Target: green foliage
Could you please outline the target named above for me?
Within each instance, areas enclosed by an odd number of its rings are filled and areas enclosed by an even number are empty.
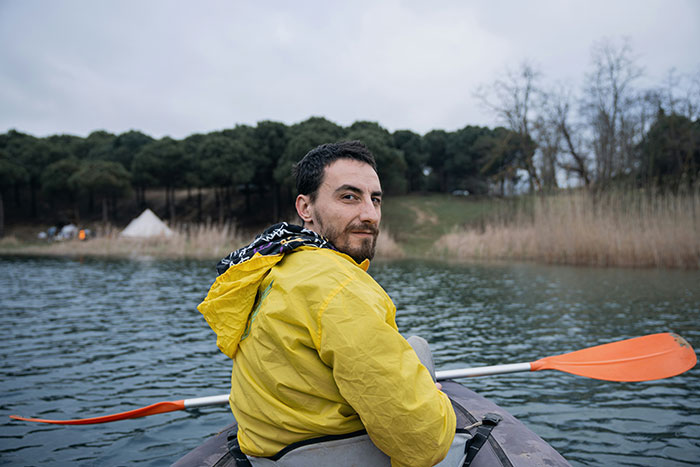
[[[102,130],[92,132],[84,141],[82,145],[78,149],[78,156],[83,159],[98,160],[114,160],[113,153],[114,142],[117,137],[113,134]]]
[[[425,135],[423,139],[424,143],[424,148],[428,155],[428,159],[427,163],[430,168],[428,184],[429,188],[434,191],[447,192],[447,174],[446,170],[447,156],[446,150],[448,133],[443,130],[433,130]]]
[[[141,187],[180,187],[185,185],[187,169],[187,158],[185,157],[184,144],[166,136],[160,140],[155,140],[143,145],[133,158],[131,168],[134,185]]]
[[[121,163],[125,167],[131,167],[132,162],[134,157],[143,146],[153,141],[153,138],[138,131],[131,130],[117,136],[112,141],[112,147],[108,158],[106,159]]]
[[[287,126],[280,122],[266,121],[258,122],[258,124],[254,131],[254,141],[255,153],[258,159],[255,161],[256,169],[254,179],[255,183],[261,186],[267,185],[273,182],[277,182],[274,173],[278,161],[284,153],[289,141],[289,132]]]
[[[237,125],[234,129],[221,131],[222,135],[230,139],[232,143],[229,150],[228,154],[224,156],[230,168],[230,184],[235,185],[251,183],[255,174],[255,167],[262,157],[256,151],[256,145],[255,132],[254,128],[246,125]]]
[[[47,142],[58,151],[60,151],[66,157],[79,157],[81,149],[84,143],[84,138],[73,135],[63,134],[53,135],[46,138]]]
[[[56,198],[62,198],[72,200],[78,190],[78,186],[70,181],[72,176],[81,170],[81,163],[76,157],[68,157],[68,158],[57,161],[47,166],[42,173],[41,178],[41,190],[47,197]]]
[[[71,186],[75,186],[81,193],[88,194],[93,194],[99,197],[106,198],[118,198],[126,196],[131,193],[131,178],[129,173],[120,163],[116,162],[98,160],[96,161],[84,161],[81,165],[78,171],[69,177],[68,182]]]
[[[407,189],[410,192],[424,191],[427,187],[427,182],[425,173],[428,167],[428,159],[429,155],[420,135],[409,130],[399,130],[393,133],[393,146],[403,152],[405,162],[407,167],[406,172]]]
[[[136,186],[144,188],[158,186],[159,182],[162,163],[160,152],[161,147],[156,140],[143,146],[133,158],[131,166],[132,180]]]
[[[32,216],[48,209],[47,199],[69,202],[78,193],[89,194],[91,213],[93,196],[111,200],[109,210],[115,211],[114,199],[128,195],[133,187],[137,189],[136,206],[144,205],[146,188],[165,188],[171,220],[175,220],[175,188],[198,187],[198,215],[201,220],[206,205],[201,196],[209,188],[215,188],[219,219],[223,221],[237,209],[233,202],[236,192],[245,193],[246,212],[253,212],[252,203],[270,203],[267,216],[279,220],[293,204],[294,184],[292,168],[307,152],[320,144],[345,140],[361,140],[374,153],[384,191],[389,194],[466,191],[471,194],[510,193],[525,173],[532,183],[532,163],[536,145],[530,135],[499,127],[494,129],[468,126],[456,131],[433,130],[422,136],[409,130],[401,130],[391,133],[376,122],[358,121],[345,128],[318,116],[290,126],[274,121],[261,121],[255,126],[242,125],[208,134],[194,134],[180,141],[168,137],[157,140],[134,130],[117,135],[104,131],[95,131],[86,138],[70,135],[57,135],[39,138],[13,130],[0,135],[0,181],[4,193],[11,196],[11,215],[24,214],[23,204],[31,194]],[[660,114],[636,149],[635,172],[630,173],[643,183],[673,187],[697,184],[700,170],[700,122],[681,116]],[[77,217],[82,206],[77,202],[73,207]],[[578,147],[569,145],[571,152]]]
[[[160,186],[169,187],[179,187],[184,186],[186,163],[185,155],[183,146],[181,142],[168,137],[166,137],[155,142],[155,153],[159,161],[159,171],[156,173]]]
[[[207,139],[207,136],[202,134],[194,134],[189,136],[182,141],[182,148],[184,155],[184,161],[185,169],[184,182],[186,186],[193,187],[205,187],[205,167],[201,157],[201,147]]]
[[[490,180],[502,187],[507,182],[516,183],[518,179],[517,171],[520,166],[519,157],[521,146],[519,141],[520,137],[517,133],[506,129],[502,127],[498,127],[490,133],[481,135],[475,142],[475,150],[481,155],[480,172]],[[500,194],[503,195],[503,189]]]
[[[210,186],[223,187],[250,182],[254,174],[254,167],[251,160],[246,158],[248,148],[241,138],[237,139],[230,133],[228,137],[222,133],[210,134],[200,147],[200,160],[203,167],[203,180],[205,185]]]
[[[291,127],[292,133],[306,132],[316,134],[320,138],[324,138],[326,142],[336,142],[346,137],[346,132],[344,128],[322,117],[312,117]],[[309,148],[305,153],[312,148]]]
[[[0,188],[6,188],[18,184],[25,183],[28,179],[29,176],[25,168],[15,161],[5,149],[0,149]]]
[[[644,181],[663,187],[678,188],[682,185],[691,186],[697,182],[700,175],[700,121],[693,122],[686,117],[674,114],[666,115],[660,111],[655,122],[650,129],[645,140],[640,146],[641,166],[640,176]]]
[[[53,157],[58,157],[57,153],[52,151],[51,145],[47,141],[27,135],[16,136],[7,147],[10,156],[22,166],[27,171],[29,184],[38,185],[39,179],[45,167],[51,163]]]
[[[467,190],[471,193],[484,194],[488,192],[488,186],[480,173],[480,165],[484,155],[478,152],[479,147],[475,143],[479,138],[490,134],[490,129],[472,126],[468,126],[448,135],[445,146],[445,169],[447,173],[447,191]]]
[[[36,140],[33,136],[19,132],[13,129],[0,136],[0,148],[6,151],[7,155],[17,163],[21,163],[21,153]]]

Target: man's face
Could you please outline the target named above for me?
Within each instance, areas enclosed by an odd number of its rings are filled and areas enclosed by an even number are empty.
[[[297,199],[297,210],[306,227],[326,237],[340,251],[347,254],[359,263],[374,256],[381,214],[382,191],[378,176],[370,165],[353,159],[338,159],[325,168],[322,182],[317,192],[316,199],[312,202],[308,195],[299,195]]]

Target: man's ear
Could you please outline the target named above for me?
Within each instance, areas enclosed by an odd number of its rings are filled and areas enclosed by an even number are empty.
[[[311,214],[311,207],[310,196],[301,194],[297,196],[295,205],[297,213],[305,225],[308,224],[312,224],[313,222]]]

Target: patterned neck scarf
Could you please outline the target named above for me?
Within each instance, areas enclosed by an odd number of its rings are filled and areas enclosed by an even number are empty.
[[[218,275],[222,274],[230,267],[241,263],[250,259],[257,253],[264,255],[276,255],[290,252],[302,246],[314,246],[320,248],[336,249],[329,241],[315,232],[297,225],[289,224],[284,222],[273,225],[256,237],[252,243],[231,253],[220,261],[216,267]]]

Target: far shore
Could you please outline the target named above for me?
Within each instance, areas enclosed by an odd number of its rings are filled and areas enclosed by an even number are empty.
[[[416,258],[458,262],[528,262],[579,266],[652,268],[700,269],[700,195],[697,191],[685,194],[663,195],[633,191],[612,192],[602,195],[579,192],[564,191],[550,196],[526,196],[509,199],[469,199],[439,195],[410,195],[386,199],[381,233],[377,245],[376,259]],[[28,228],[16,233],[11,230],[0,242],[0,255],[48,256],[141,259],[139,258],[218,260],[252,240],[253,236],[227,224],[221,227],[209,224],[189,228],[168,238],[130,239],[120,237],[115,229],[84,241],[74,240],[49,242],[38,240],[34,231],[30,236]]]
[[[593,195],[584,192],[560,194],[555,196],[535,197],[507,212],[497,213],[480,226],[464,226],[442,236],[435,246],[436,253],[463,260],[491,260],[534,261],[539,263],[581,266],[644,268],[700,269],[700,197],[697,192],[679,195],[664,195],[627,191]]]
[[[124,238],[115,233],[85,240],[74,239],[57,241],[19,239],[11,234],[0,240],[0,255],[25,256],[43,256],[89,258],[133,259],[151,258],[156,259],[176,259],[219,260],[234,250],[247,244],[252,238],[245,238],[235,229],[202,226],[187,234],[178,232],[169,237],[137,238]],[[393,259],[404,257],[403,251],[386,231],[381,233],[378,239],[376,258]]]

